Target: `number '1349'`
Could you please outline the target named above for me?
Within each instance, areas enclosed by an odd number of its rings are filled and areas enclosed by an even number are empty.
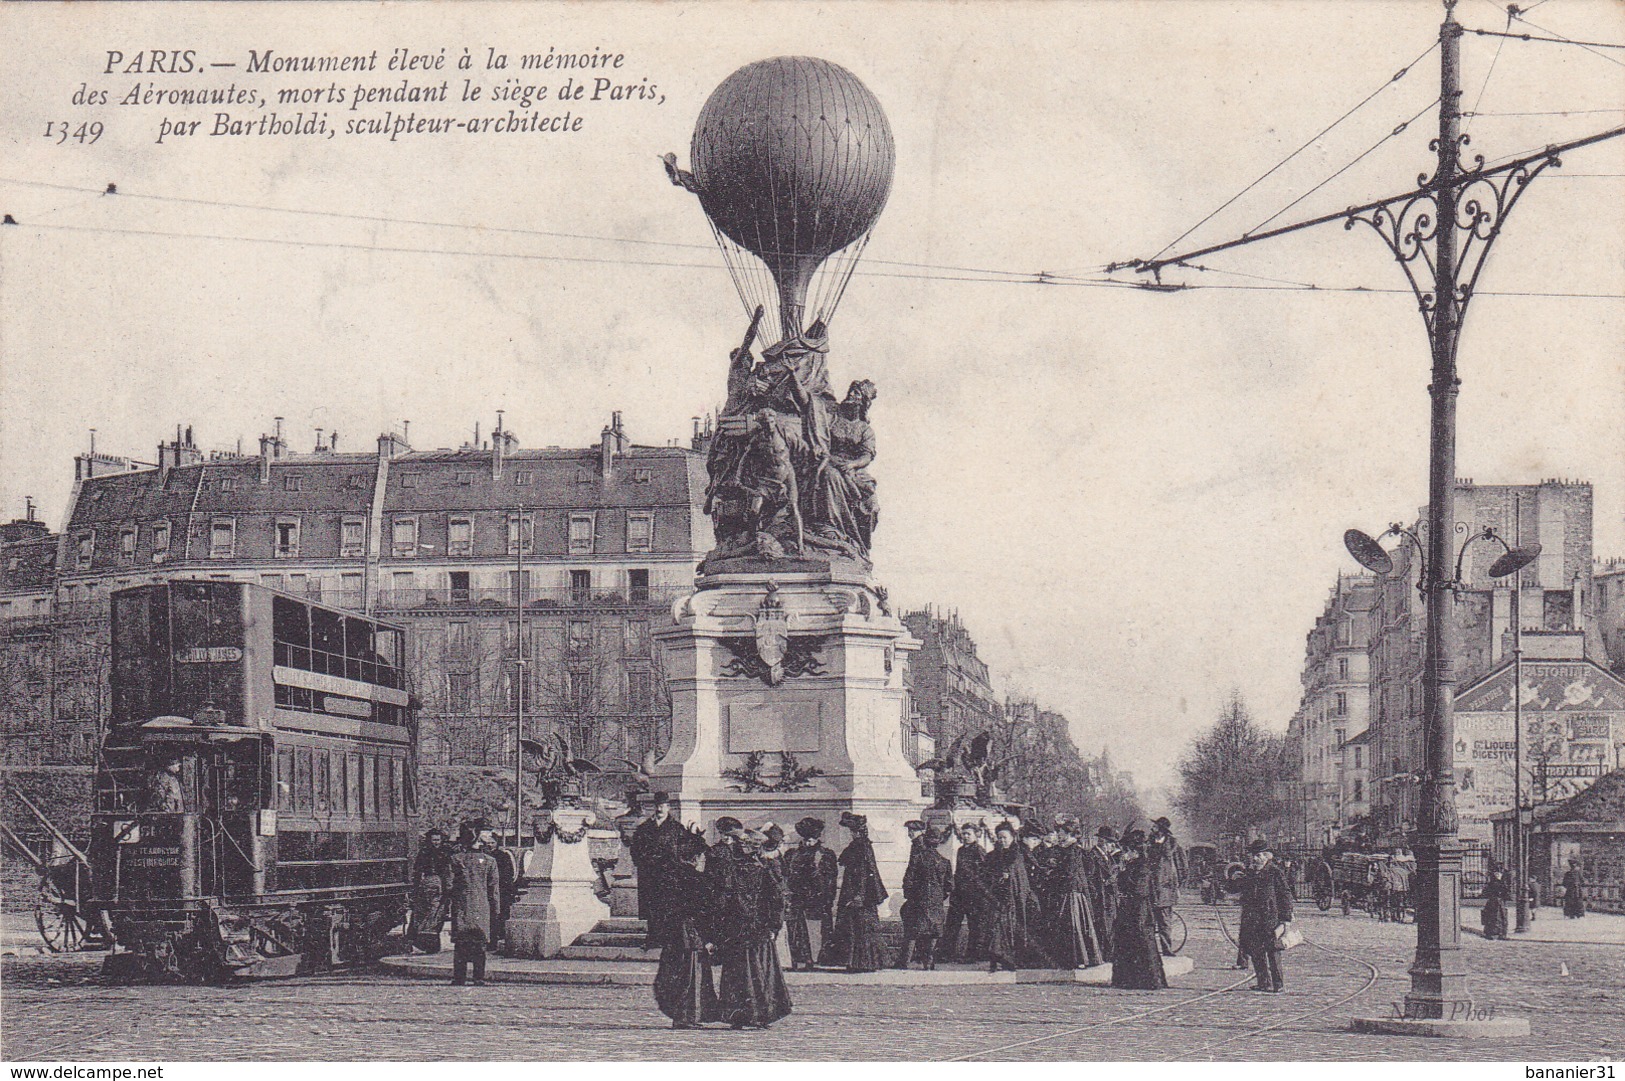
[[[102,136],[104,128],[100,121],[82,122],[76,128],[69,122],[47,122],[44,134],[46,138],[54,139],[59,145],[71,140],[84,144],[93,144]]]

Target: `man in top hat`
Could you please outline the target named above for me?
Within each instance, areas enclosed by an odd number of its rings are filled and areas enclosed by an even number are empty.
[[[451,930],[454,946],[454,985],[461,986],[468,982],[468,969],[472,963],[474,986],[484,985],[485,979],[487,946],[495,940],[497,925],[501,910],[501,894],[498,869],[495,859],[480,847],[477,831],[472,823],[464,823],[459,829],[458,850],[450,859],[451,878],[449,891]]]
[[[1248,847],[1250,867],[1242,883],[1239,947],[1252,961],[1257,979],[1254,991],[1280,992],[1285,988],[1281,962],[1282,945],[1280,937],[1292,919],[1292,894],[1284,873],[1274,859],[1268,842],[1257,838]]]
[[[835,854],[821,843],[825,825],[819,818],[805,817],[794,826],[801,841],[787,854],[788,934],[793,970],[812,970],[816,962],[827,963],[824,956],[830,937],[833,908],[837,890],[838,868]]]
[[[1170,926],[1173,908],[1179,897],[1179,890],[1184,877],[1184,853],[1171,832],[1171,822],[1166,816],[1153,820],[1153,828],[1148,838],[1146,853],[1153,860],[1153,902],[1158,936],[1163,954],[1168,957],[1173,954]]]
[[[630,841],[630,854],[636,870],[638,886],[638,916],[646,922],[645,950],[659,947],[667,938],[664,922],[673,909],[666,899],[670,874],[677,861],[676,852],[679,844],[686,844],[689,833],[672,814],[671,801],[667,792],[659,791],[652,795],[652,815],[637,826]]]

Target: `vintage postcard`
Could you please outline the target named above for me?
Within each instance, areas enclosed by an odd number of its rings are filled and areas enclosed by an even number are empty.
[[[1625,8],[1615,0],[1190,0],[489,3],[6,5],[0,8],[0,837],[0,1059],[49,1078],[119,1062],[136,1078],[227,1062],[977,1061],[1526,1063],[1530,1076],[1608,1077],[1625,1047],[1625,151]]]

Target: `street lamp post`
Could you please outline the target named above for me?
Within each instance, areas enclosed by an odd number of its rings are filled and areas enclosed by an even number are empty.
[[[1496,580],[1513,575],[1540,555],[1539,543],[1514,549],[1489,526],[1467,537],[1452,557],[1446,523],[1453,520],[1454,480],[1451,476],[1445,500],[1430,499],[1427,543],[1396,522],[1384,533],[1403,536],[1417,549],[1421,570],[1419,587],[1427,598],[1426,653],[1424,668],[1424,759],[1416,845],[1418,881],[1416,958],[1411,968],[1412,986],[1404,1007],[1408,1018],[1443,1019],[1446,1004],[1467,1001],[1460,935],[1460,887],[1462,852],[1457,833],[1454,785],[1454,659],[1456,628],[1450,607],[1461,588],[1465,552],[1476,540],[1496,540],[1505,550],[1487,571]],[[1344,533],[1345,547],[1364,568],[1380,575],[1393,570],[1393,560],[1374,538],[1356,529]],[[1454,442],[1453,405],[1436,392],[1433,442]],[[1443,376],[1454,382],[1453,361],[1445,371],[1435,366],[1435,390]],[[1453,473],[1453,446],[1435,458],[1436,468],[1442,459]],[[1437,467],[1430,479],[1436,483],[1440,476]]]

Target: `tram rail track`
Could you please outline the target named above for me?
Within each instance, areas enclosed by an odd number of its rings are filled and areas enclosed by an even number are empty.
[[[979,1060],[1059,1039],[1171,1014],[1199,1003],[1214,999],[1252,984],[1254,978],[1249,974],[1221,987],[1184,998],[1176,1002],[1132,1012],[1083,1025],[1072,1026],[1059,1031],[978,1050],[943,1060],[953,1062]],[[1377,967],[1364,960],[1305,938],[1304,945],[1351,962],[1365,969],[1362,985],[1355,990],[1309,1009],[1190,1049],[1184,1049],[1159,1061],[1186,1061],[1194,1056],[1260,1036],[1326,1012],[1362,996],[1381,978]],[[1231,946],[1240,948],[1218,909],[1202,906],[1211,912],[1219,929]],[[1258,1014],[1243,1023],[1259,1020]]]

